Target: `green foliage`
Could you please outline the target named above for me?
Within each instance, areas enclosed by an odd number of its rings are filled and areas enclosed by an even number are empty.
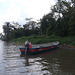
[[[13,41],[17,42],[21,42],[23,43],[27,40],[31,41],[33,44],[36,43],[45,43],[49,42],[58,41],[61,43],[59,44],[68,44],[75,45],[74,39],[75,40],[72,36],[75,36],[75,0],[68,1],[66,0],[57,0],[57,3],[51,8],[51,12],[43,16],[43,18],[39,21],[41,22],[35,23],[37,22],[30,20],[33,18],[25,19],[27,20],[26,24],[23,25],[23,28],[15,28],[14,26],[10,25],[10,23],[8,22],[4,25],[3,26],[4,33],[5,35],[4,39],[8,41],[14,39]],[[72,37],[69,37],[70,36]]]
[[[41,33],[40,28],[39,29],[36,25],[36,22],[32,21],[28,21],[30,22],[26,22],[28,23],[22,26],[25,28],[19,27],[21,28],[16,28],[11,24],[9,23],[11,22],[6,22],[4,26],[3,24],[4,35],[5,33],[3,40],[9,41],[13,39],[14,39],[25,36],[29,36],[33,34],[38,35]],[[31,27],[31,28],[30,29],[30,27]]]
[[[42,33],[47,35],[51,35],[64,36],[62,37],[69,36],[74,36],[75,34],[75,20],[74,22],[75,18],[75,1],[71,0],[73,1],[71,2],[68,1],[68,2],[65,0],[58,0],[56,4],[52,7],[52,11],[43,17],[41,21],[41,27]]]
[[[59,41],[60,45],[64,45],[65,44],[65,45],[75,45],[75,36],[69,36],[69,37],[58,37],[59,36],[51,35],[51,36],[45,36],[44,34],[43,36],[40,35],[38,36],[38,35],[37,36],[35,35],[35,36],[25,36],[25,37],[17,38],[17,39],[12,40],[12,42],[15,42],[19,44],[24,44],[26,40],[27,41],[27,40],[30,41],[32,44],[42,44],[42,43],[50,43],[51,42]],[[44,36],[44,37],[43,36]]]
[[[5,25],[3,25],[3,28],[5,36],[4,39],[7,41],[11,40],[11,36],[10,38],[11,34],[12,30],[13,32],[13,26],[9,23],[11,22],[5,22]]]

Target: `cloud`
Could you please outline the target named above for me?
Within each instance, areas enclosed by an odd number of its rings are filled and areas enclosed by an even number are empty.
[[[52,4],[53,5],[55,2],[52,0],[29,0],[25,3],[26,2],[23,2],[23,7],[25,4],[25,11],[24,12],[28,13],[28,16],[30,16],[36,19],[42,18],[41,17],[45,14],[46,14],[50,12],[50,8]],[[26,0],[22,0],[24,1],[25,1]]]
[[[50,11],[51,4],[52,5],[56,4],[55,3],[55,1],[53,0],[0,0],[0,2],[7,2],[8,8],[5,4],[4,9],[0,9],[3,10],[7,11],[3,14],[0,14],[0,28],[1,28],[4,22],[12,21],[11,22],[13,21],[21,23],[19,24],[24,24],[25,22],[25,18],[34,18],[34,20],[38,20],[38,19],[42,18],[43,15],[49,13]],[[0,29],[0,33],[1,31],[2,33],[2,29]]]
[[[7,0],[0,0],[0,2],[5,2]]]
[[[7,16],[11,18],[13,20],[17,21],[17,17],[18,19],[21,14],[21,8],[16,6],[17,5],[12,4],[8,10],[8,15]]]

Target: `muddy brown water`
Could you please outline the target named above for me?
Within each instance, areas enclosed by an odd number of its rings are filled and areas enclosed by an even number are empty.
[[[46,52],[47,53],[42,53],[34,55],[28,55],[26,56],[21,54],[19,50],[19,47],[21,47],[21,45],[16,45],[11,43],[7,43],[2,41],[0,41],[0,75],[75,75],[75,50],[73,49],[58,48],[52,51]]]

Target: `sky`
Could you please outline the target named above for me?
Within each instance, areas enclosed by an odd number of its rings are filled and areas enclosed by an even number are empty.
[[[0,33],[2,33],[3,32],[2,25],[4,25],[4,22],[14,22],[12,21],[17,22],[21,25],[25,24],[25,18],[33,18],[35,20],[39,20],[40,19],[46,14],[50,12],[50,7],[55,4],[55,0],[0,0]]]

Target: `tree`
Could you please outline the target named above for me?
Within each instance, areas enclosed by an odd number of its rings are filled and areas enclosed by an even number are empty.
[[[41,21],[41,29],[43,34],[46,34],[47,32],[48,35],[53,34],[61,36],[64,36],[75,35],[75,20],[74,22],[75,18],[75,6],[74,8],[75,1],[73,0],[71,1],[73,2],[68,2],[65,0],[58,0],[56,4],[51,8],[52,11],[43,17]]]
[[[12,32],[14,29],[13,30],[14,26],[11,25],[10,22],[5,22],[5,25],[3,25],[3,30],[5,37],[6,42],[7,41],[11,40],[12,36],[11,38]]]
[[[75,16],[75,6],[74,8],[75,1],[72,0],[71,2],[64,2],[65,7],[67,8],[66,11],[67,12],[64,12],[63,18],[65,21],[65,26],[67,23],[67,29],[68,35],[75,35],[75,20],[74,22]]]
[[[47,14],[46,16],[45,14],[41,20],[41,28],[42,34],[46,34],[46,32],[49,26],[49,22],[50,20],[51,14]]]
[[[5,25],[3,25],[4,32],[6,41],[9,41],[9,37],[10,31],[10,26],[9,28],[10,23],[9,22],[5,22]]]

